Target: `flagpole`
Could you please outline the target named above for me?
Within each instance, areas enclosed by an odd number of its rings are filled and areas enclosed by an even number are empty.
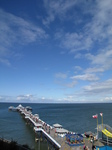
[[[98,114],[91,116],[96,119],[97,119],[97,133],[96,137],[98,140]]]
[[[98,138],[98,113],[97,115],[97,140]]]
[[[102,116],[102,130],[103,128],[103,114]]]

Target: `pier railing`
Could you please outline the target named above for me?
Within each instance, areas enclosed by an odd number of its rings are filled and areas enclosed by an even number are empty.
[[[34,114],[33,116],[32,112],[31,112],[27,110],[23,107],[19,107],[17,108],[20,113],[26,120],[28,124],[32,124],[36,133],[39,133],[39,134],[39,136],[42,136],[40,133],[44,134],[42,135],[44,136],[43,137],[48,140],[46,141],[51,144],[52,144],[53,148],[55,148],[55,150],[76,150],[78,148],[83,149],[83,146],[80,146],[77,144],[75,146],[71,145],[68,144],[66,140],[66,137],[65,136],[68,132],[69,131],[62,128],[62,131],[56,129],[58,128],[53,125],[53,127],[45,122],[39,118],[38,114]],[[40,138],[39,140],[37,136],[36,141],[40,141]],[[69,132],[69,133],[73,134],[73,132]],[[75,142],[77,143],[79,142]]]
[[[24,118],[31,122],[33,124],[35,132],[42,132],[47,139],[48,140],[52,143],[53,143],[54,146],[55,144],[56,149],[60,149],[61,147],[61,145],[51,136],[43,129],[45,128],[44,125],[45,124],[47,125],[47,129],[48,127],[50,131],[51,129],[52,131],[53,127],[47,124],[45,122],[38,118],[30,112],[25,109],[21,108],[23,109],[19,108],[19,112],[20,111],[23,116],[24,114]]]

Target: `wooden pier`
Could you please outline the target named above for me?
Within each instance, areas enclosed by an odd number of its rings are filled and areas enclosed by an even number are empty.
[[[43,121],[43,120],[40,119],[39,116],[34,114],[34,115],[29,111],[28,111],[22,106],[18,106],[17,109],[20,113],[25,118],[26,122],[32,124],[34,128],[35,133],[41,133],[47,140],[48,141],[51,143],[55,150],[83,150],[83,145],[79,146],[69,146],[66,141],[65,136],[61,137],[63,136],[61,136],[57,133],[56,132],[56,128],[51,126]],[[37,138],[36,140],[38,140]]]

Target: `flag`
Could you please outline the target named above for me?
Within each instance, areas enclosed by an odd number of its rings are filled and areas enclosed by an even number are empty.
[[[94,119],[97,119],[98,115],[97,117],[97,114],[92,116]]]
[[[100,116],[103,116],[103,113],[100,113]]]

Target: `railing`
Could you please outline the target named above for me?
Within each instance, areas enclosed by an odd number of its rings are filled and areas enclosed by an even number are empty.
[[[98,131],[101,131],[101,133],[103,129],[106,129],[112,133],[112,129],[109,125],[105,124],[101,125],[103,124],[99,124],[98,127]]]

